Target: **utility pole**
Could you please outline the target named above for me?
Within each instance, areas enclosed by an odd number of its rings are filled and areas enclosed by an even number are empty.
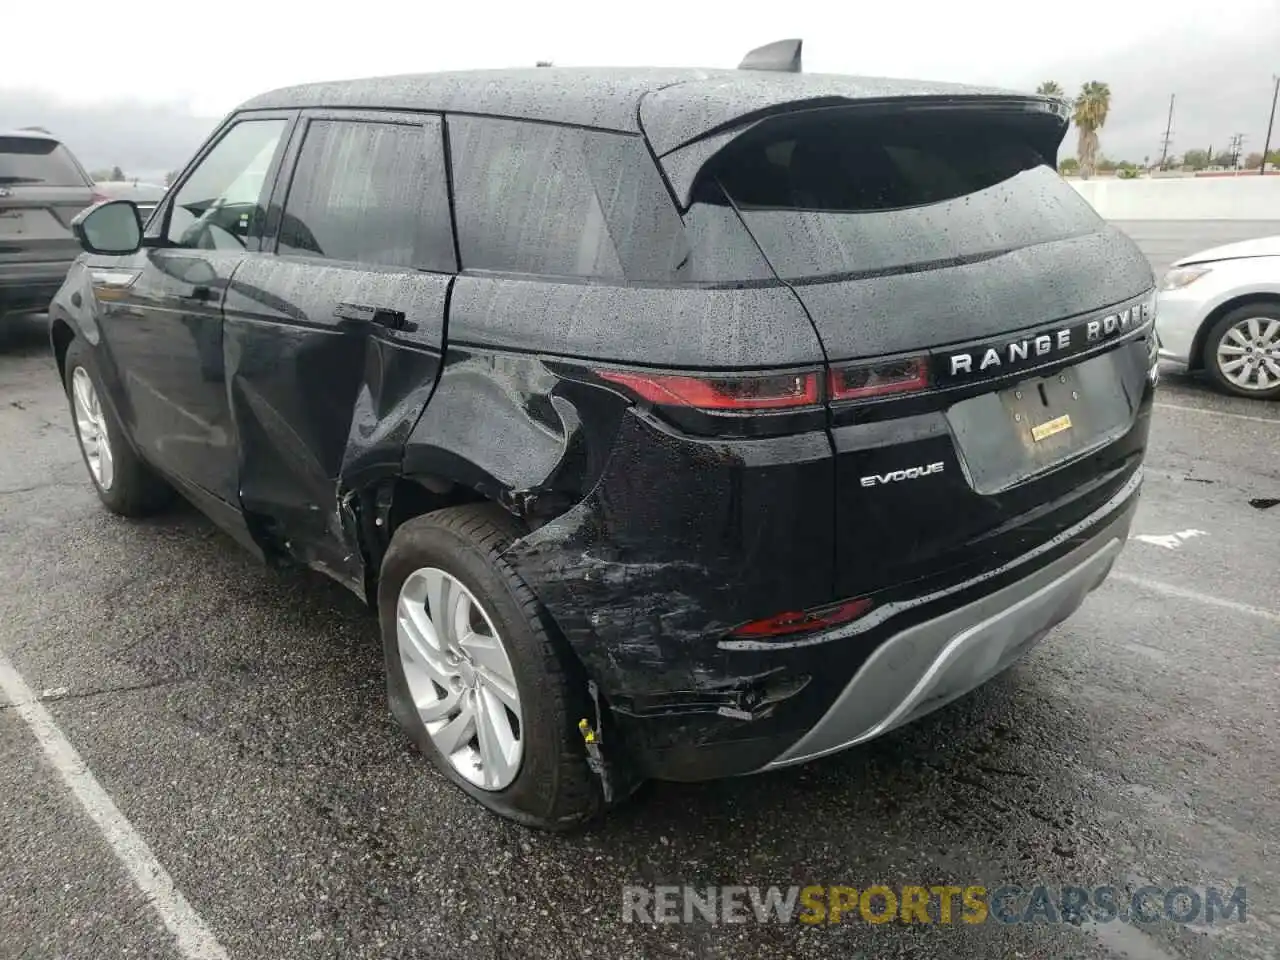
[[[1266,137],[1262,154],[1262,162],[1260,166],[1259,173],[1261,175],[1265,174],[1267,162],[1267,156],[1269,151],[1278,95],[1280,95],[1280,76],[1273,76],[1274,85],[1273,92],[1273,96]]]
[[[1244,133],[1235,133],[1230,140],[1230,151],[1232,170],[1239,170],[1239,159],[1245,137]]]
[[[1171,144],[1171,135],[1172,119],[1174,107],[1175,94],[1171,94],[1166,129],[1162,142],[1162,150],[1160,162],[1160,169],[1164,171],[1168,155],[1168,151]]]

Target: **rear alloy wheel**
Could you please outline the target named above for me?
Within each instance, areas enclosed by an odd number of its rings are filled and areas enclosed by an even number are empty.
[[[391,712],[424,755],[467,794],[490,809],[517,822],[546,829],[568,829],[604,809],[602,785],[588,766],[579,719],[598,722],[582,671],[534,594],[508,561],[506,551],[524,532],[512,516],[492,503],[449,507],[405,521],[396,529],[380,569],[378,603]]]
[[[1239,396],[1261,399],[1280,399],[1280,308],[1271,304],[1260,303],[1252,305],[1247,304],[1230,312],[1219,320],[1210,331],[1205,342],[1205,365],[1213,378],[1224,390]]]
[[[457,773],[476,786],[489,791],[503,790],[516,778],[522,757],[520,695],[508,653],[488,614],[468,589],[453,576],[437,568],[423,568],[410,575],[401,588],[397,608],[397,634],[401,666],[420,719],[435,746]]]

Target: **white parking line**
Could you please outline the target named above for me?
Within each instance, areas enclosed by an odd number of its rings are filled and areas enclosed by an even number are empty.
[[[1270,418],[1246,415],[1212,409],[1161,402],[1153,402],[1154,408],[1173,410],[1219,416],[1252,422],[1265,423],[1280,425],[1280,418]]]
[[[1164,582],[1117,571],[1113,571],[1108,578],[1133,584],[1166,595],[1191,600],[1274,622],[1280,623],[1280,614],[1266,609],[1221,598],[1191,590]]]
[[[119,810],[7,657],[0,651],[0,689],[32,731],[50,763],[94,822],[141,892],[145,895],[175,939],[178,952],[188,960],[227,960],[227,953],[180,891],[143,839]]]

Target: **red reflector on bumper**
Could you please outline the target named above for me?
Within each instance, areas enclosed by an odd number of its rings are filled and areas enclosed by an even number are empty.
[[[873,604],[869,598],[859,598],[815,610],[785,612],[766,618],[749,622],[731,630],[727,636],[735,638],[765,638],[828,629],[851,621],[869,611]]]

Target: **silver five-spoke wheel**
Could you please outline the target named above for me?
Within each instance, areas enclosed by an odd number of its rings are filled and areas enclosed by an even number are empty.
[[[1223,377],[1242,390],[1253,391],[1265,391],[1280,385],[1280,320],[1266,317],[1250,317],[1233,324],[1220,339],[1216,351],[1218,364]]]
[[[72,376],[73,406],[78,437],[91,473],[101,489],[110,490],[114,478],[114,462],[104,414],[92,380],[84,367],[76,367]]]
[[[509,786],[519,772],[523,749],[521,708],[519,693],[507,651],[491,619],[471,592],[452,575],[436,568],[421,568],[410,575],[401,587],[397,604],[397,637],[401,663],[413,703],[434,745],[464,779],[486,790],[497,791]]]

